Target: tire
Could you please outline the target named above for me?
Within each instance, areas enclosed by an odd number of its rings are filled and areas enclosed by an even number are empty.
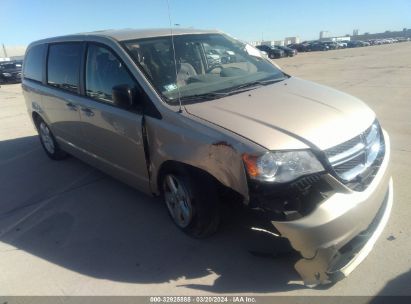
[[[205,238],[210,236],[217,231],[220,221],[220,207],[215,182],[203,173],[199,172],[194,173],[184,169],[173,169],[163,174],[160,180],[161,192],[163,200],[170,216],[176,225],[185,233],[195,238]]]
[[[270,55],[269,53],[269,57],[270,59],[274,59],[277,57],[275,55],[271,53]]]
[[[61,160],[67,158],[68,154],[60,148],[55,138],[47,124],[41,118],[37,118],[35,123],[38,131],[41,144],[48,157],[52,159],[53,160]]]

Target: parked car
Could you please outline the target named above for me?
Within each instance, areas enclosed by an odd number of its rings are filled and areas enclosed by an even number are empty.
[[[339,44],[335,42],[331,41],[326,41],[328,42],[323,42],[324,45],[328,46],[328,49],[331,50],[335,50],[339,48]]]
[[[0,62],[0,83],[16,83],[21,82],[21,78],[22,62],[20,61],[3,61],[5,62]]]
[[[284,51],[277,48],[265,45],[258,45],[260,46],[256,46],[256,48],[267,53],[269,58],[271,59],[275,59],[284,57],[285,55]]]
[[[315,41],[310,43],[308,48],[310,52],[311,51],[327,51],[331,48],[328,45],[319,41]]]
[[[405,42],[410,41],[410,40],[409,36],[408,38],[404,37],[398,37],[396,38],[398,42]]]
[[[30,43],[25,56],[22,85],[28,112],[33,121],[46,154],[53,160],[62,160],[69,154],[82,160],[148,194],[161,197],[174,223],[183,231],[194,237],[207,237],[217,230],[220,219],[220,205],[227,201],[235,202],[264,215],[265,225],[256,224],[258,231],[288,239],[293,247],[301,256],[295,267],[307,285],[311,286],[336,281],[349,274],[369,253],[388,220],[392,205],[393,186],[389,169],[390,159],[390,143],[388,134],[381,127],[373,111],[358,99],[330,88],[290,76],[262,56],[260,51],[220,32],[189,29],[174,29],[173,40],[167,30],[110,30],[46,39]],[[213,49],[223,48],[236,54],[239,60],[228,65],[210,66],[205,53],[205,43]],[[54,170],[65,170],[60,166]]]
[[[369,41],[372,45],[380,45],[385,44],[383,39],[376,39]]]
[[[296,55],[297,55],[298,51],[294,49],[288,47],[282,46],[276,46],[276,48],[277,48],[284,51],[285,58],[286,57],[292,57]]]
[[[345,41],[337,41],[336,43],[338,44],[339,48],[347,48],[347,42]]]
[[[281,54],[281,58],[286,57],[288,57],[288,55],[285,50],[284,50],[279,46],[272,46],[273,49],[276,49],[282,51]]]
[[[308,43],[303,43],[305,42],[298,44],[291,44],[287,45],[287,47],[297,50],[299,52],[306,52],[310,51],[310,44]]]
[[[348,42],[347,47],[352,48],[359,47],[363,47],[370,46],[370,43],[368,42],[356,40]]]
[[[361,42],[359,41],[351,40],[353,41],[348,42],[347,45],[348,48],[352,48],[361,47],[363,46]]]

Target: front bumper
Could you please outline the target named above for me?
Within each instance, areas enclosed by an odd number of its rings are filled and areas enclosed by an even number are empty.
[[[21,72],[17,72],[19,73],[8,73],[11,74],[6,76],[4,75],[0,75],[1,80],[5,83],[10,82],[21,82]]]
[[[389,170],[390,156],[390,144],[388,134],[384,132],[385,145],[386,149],[385,156],[378,172],[366,190],[360,192],[356,192],[344,187],[332,177],[328,176],[330,183],[334,183],[342,189],[323,202],[310,214],[297,220],[285,222],[281,221],[273,221],[272,223],[282,236],[288,239],[294,249],[301,253],[302,258],[296,263],[295,267],[306,285],[312,286],[334,282],[346,276],[365,259],[385,227],[391,211],[393,202],[393,184]]]

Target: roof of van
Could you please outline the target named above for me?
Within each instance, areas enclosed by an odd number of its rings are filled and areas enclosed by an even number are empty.
[[[135,39],[154,37],[167,36],[171,34],[171,28],[161,28],[159,29],[132,29],[110,30],[98,31],[94,32],[84,33],[82,34],[91,35],[95,35],[108,36],[114,39],[119,41]],[[219,32],[216,30],[202,30],[190,28],[173,28],[173,35],[192,34],[215,33]]]
[[[92,36],[99,36],[110,37],[118,41],[146,38],[155,37],[166,36],[170,36],[171,32],[170,28],[162,28],[158,29],[128,29],[112,30],[114,29],[98,31],[81,33],[75,34],[75,36],[81,35]],[[220,32],[217,30],[202,30],[190,28],[173,28],[173,35],[193,34],[216,33]]]
[[[171,32],[170,28],[161,28],[157,29],[123,29],[115,30],[113,29],[97,31],[80,33],[48,38],[43,39],[32,42],[29,46],[28,49],[32,46],[37,44],[57,42],[73,40],[81,39],[85,39],[95,37],[105,37],[119,41],[123,41],[137,39],[166,36],[170,36]],[[173,28],[173,35],[195,34],[218,33],[222,32],[218,30],[202,30],[190,28]]]

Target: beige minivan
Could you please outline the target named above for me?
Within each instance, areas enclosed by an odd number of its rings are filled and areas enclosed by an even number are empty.
[[[332,89],[288,75],[262,55],[260,51],[221,32],[189,29],[160,30],[110,30],[52,38],[34,42],[28,47],[24,63],[22,85],[28,110],[39,133],[42,146],[50,159],[61,160],[70,154],[148,194],[162,197],[175,224],[188,234],[197,237],[209,236],[217,230],[220,219],[220,204],[225,201],[234,201],[267,214],[272,225],[270,233],[289,240],[292,246],[302,256],[295,266],[307,286],[333,282],[349,274],[369,253],[388,220],[393,200],[393,187],[389,171],[390,145],[388,134],[382,129],[374,113],[360,100]]]

